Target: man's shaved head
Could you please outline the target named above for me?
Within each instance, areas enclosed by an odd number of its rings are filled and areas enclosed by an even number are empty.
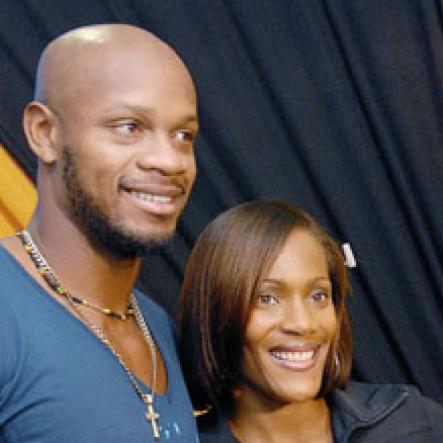
[[[41,57],[38,65],[35,88],[35,100],[42,102],[57,109],[74,95],[79,87],[85,86],[92,77],[97,77],[98,72],[103,66],[103,62],[119,64],[120,69],[124,61],[119,59],[124,51],[130,52],[139,50],[139,54],[151,60],[154,66],[160,61],[166,70],[172,66],[180,68],[192,84],[192,80],[184,64],[172,48],[149,31],[128,24],[101,24],[76,28],[61,35],[48,44]],[[123,65],[126,70],[135,69],[132,65],[127,66]],[[118,70],[115,75],[119,75]]]
[[[129,256],[140,253],[150,242],[165,239],[174,231],[177,219],[189,195],[195,176],[194,140],[198,130],[196,93],[193,81],[185,65],[172,48],[146,30],[125,24],[103,24],[74,29],[53,40],[44,51],[38,66],[34,101],[28,105],[24,117],[24,127],[31,147],[40,159],[38,181],[40,203],[48,208],[40,213],[60,213],[78,227],[94,245],[104,247],[115,256]]]

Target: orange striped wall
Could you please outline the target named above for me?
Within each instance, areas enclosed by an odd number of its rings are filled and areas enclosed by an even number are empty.
[[[0,145],[0,237],[8,236],[21,229],[28,223],[37,202],[37,193],[35,187],[31,181],[2,145]]]

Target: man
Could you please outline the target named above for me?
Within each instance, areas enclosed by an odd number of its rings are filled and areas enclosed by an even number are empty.
[[[133,289],[143,253],[169,237],[174,231],[178,217],[188,198],[196,173],[193,144],[198,129],[196,95],[192,79],[183,63],[171,48],[147,31],[128,25],[114,24],[90,26],[69,31],[49,44],[39,62],[34,101],[27,106],[24,115],[24,129],[30,146],[39,159],[38,178],[39,203],[27,230],[0,243],[0,442],[143,442],[163,440],[191,443],[197,440],[192,410],[179,367],[170,322],[163,310]]]

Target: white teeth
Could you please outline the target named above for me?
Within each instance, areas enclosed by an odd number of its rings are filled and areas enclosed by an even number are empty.
[[[142,192],[135,191],[131,191],[131,194],[145,201],[168,204],[167,203],[172,203],[172,197],[168,196],[163,196],[150,194]]]
[[[313,358],[314,356],[314,351],[305,351],[303,352],[272,352],[272,355],[280,360],[287,361],[307,361]]]

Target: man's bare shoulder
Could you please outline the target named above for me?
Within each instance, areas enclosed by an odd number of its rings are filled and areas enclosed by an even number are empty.
[[[20,249],[20,245],[19,240],[14,234],[13,236],[3,237],[5,238],[0,238],[0,245],[4,247],[7,250],[13,255],[16,256],[16,255]]]
[[[23,248],[21,244],[20,240],[17,236],[13,235],[14,236],[5,237],[0,239],[0,245],[10,253],[19,263],[23,265],[26,261],[26,253]]]

